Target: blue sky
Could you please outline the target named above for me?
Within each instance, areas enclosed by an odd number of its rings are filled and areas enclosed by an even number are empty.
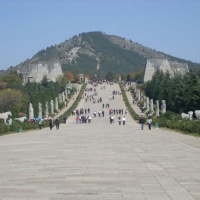
[[[49,46],[61,43],[79,33],[93,31],[99,31],[123,37],[151,48],[174,56],[195,62],[200,63],[200,0],[0,0],[0,69],[5,69],[18,64],[31,57],[39,51]]]

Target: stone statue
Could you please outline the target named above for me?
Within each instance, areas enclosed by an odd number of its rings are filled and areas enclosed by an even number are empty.
[[[157,100],[156,103],[156,117],[157,117],[161,116],[159,114],[159,100]]]
[[[149,97],[147,97],[146,104],[146,111],[149,112]]]
[[[42,104],[40,103],[38,103],[38,117],[42,119]]]
[[[65,96],[65,92],[62,92],[62,102],[65,102],[65,98],[66,100]]]
[[[193,111],[189,111],[188,113],[189,115],[189,119],[192,120],[193,116]]]
[[[153,115],[154,110],[153,105],[153,99],[151,99],[150,102],[150,110]]]
[[[48,102],[46,102],[45,107],[46,107],[45,114],[48,119],[49,116],[49,109]]]
[[[54,103],[52,99],[50,105],[51,103],[51,113],[54,114]]]
[[[11,125],[12,125],[12,119],[11,117],[8,121],[8,124]]]
[[[161,111],[163,113],[167,112],[166,111],[166,105],[165,100],[162,100]]]
[[[138,91],[138,101],[142,100],[141,99],[141,93],[139,89]]]
[[[143,106],[145,110],[147,107],[147,100],[145,96],[144,98],[144,106]]]
[[[56,96],[55,103],[55,108],[57,112],[58,110],[58,98]]]
[[[68,98],[68,93],[66,88],[65,90],[65,96],[67,100]]]
[[[60,93],[59,92],[58,100],[59,98],[59,103],[62,103],[62,97]]]
[[[32,104],[30,102],[29,107],[29,119],[33,119],[34,117],[34,110]]]

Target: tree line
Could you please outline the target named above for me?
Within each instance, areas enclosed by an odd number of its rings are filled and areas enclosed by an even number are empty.
[[[145,90],[146,96],[150,97],[149,98],[155,100],[153,101],[160,100],[158,101],[165,100],[166,102],[167,110],[169,110],[176,113],[179,113],[198,110],[200,109],[200,70],[198,69],[193,69],[184,75],[179,74],[181,73],[176,73],[172,76],[168,73],[170,72],[164,73],[161,71],[157,70],[153,76],[151,81],[148,81],[145,85]]]

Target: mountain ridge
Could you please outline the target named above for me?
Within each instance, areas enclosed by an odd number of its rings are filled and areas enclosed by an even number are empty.
[[[174,61],[183,62],[187,63],[190,68],[200,67],[200,64],[195,63],[182,59],[171,56],[144,46],[138,43],[128,39],[113,35],[109,35],[98,31],[93,32],[81,33],[59,44],[53,45],[42,50],[35,54],[32,58],[25,61],[14,67],[14,69],[22,68],[27,66],[31,64],[36,64],[40,62],[60,62],[63,71],[71,71],[75,73],[80,73],[87,74],[91,76],[95,74],[100,77],[105,76],[106,73],[111,72],[114,74],[126,74],[131,72],[140,70],[145,68],[147,59],[166,59]]]

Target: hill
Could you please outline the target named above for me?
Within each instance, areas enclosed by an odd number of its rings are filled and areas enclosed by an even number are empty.
[[[140,70],[145,68],[147,59],[168,59],[174,61],[183,62],[187,63],[190,68],[200,67],[200,65],[192,62],[181,59],[162,53],[127,39],[112,35],[108,35],[104,33],[100,32],[90,32],[86,33],[82,33],[73,37],[68,40],[57,45],[52,46],[38,52],[31,58],[13,68],[24,68],[35,65],[41,62],[49,63],[56,62],[60,63],[63,71],[71,71],[75,73],[80,73],[87,74],[91,76],[97,75],[99,77],[105,76],[108,72],[112,72],[114,74],[127,74],[131,72]]]

